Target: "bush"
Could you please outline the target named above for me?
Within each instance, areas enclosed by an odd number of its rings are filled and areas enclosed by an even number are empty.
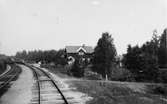
[[[163,83],[167,83],[167,71],[160,71],[159,78],[158,76],[159,80],[158,81]]]
[[[167,95],[167,89],[165,87],[159,86],[160,87],[156,87],[154,90],[154,93],[158,94]]]
[[[11,64],[12,62],[10,58],[6,56],[1,56],[0,54],[0,73],[2,73],[6,68],[7,64]]]
[[[93,72],[89,70],[87,70],[86,72],[85,70],[84,76],[86,79],[93,80],[101,80],[102,79],[102,75],[99,74],[95,72]]]
[[[6,69],[6,62],[4,60],[0,60],[0,68],[1,72]]]
[[[158,94],[166,96],[167,94],[167,86],[163,85],[159,85],[157,86],[151,86],[152,93],[154,94]]]
[[[83,77],[84,75],[84,68],[79,64],[79,60],[75,60],[75,61],[70,71],[71,72],[73,76],[78,77]]]
[[[130,71],[124,68],[113,68],[112,71],[111,76],[111,80],[122,81],[135,81],[135,80]]]

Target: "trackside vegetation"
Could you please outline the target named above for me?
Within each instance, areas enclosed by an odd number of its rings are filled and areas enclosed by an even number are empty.
[[[165,29],[162,33],[161,35],[157,34],[157,30],[153,31],[152,38],[141,45],[136,45],[132,46],[130,43],[127,47],[127,52],[119,57],[117,53],[116,47],[114,43],[114,40],[111,34],[107,32],[103,33],[102,34],[100,38],[98,39],[97,44],[94,49],[94,53],[91,60],[89,64],[83,65],[81,67],[79,60],[81,59],[76,59],[74,63],[68,66],[68,62],[66,54],[65,49],[58,50],[54,50],[40,51],[42,50],[27,51],[17,52],[16,57],[19,58],[23,59],[28,62],[37,62],[35,63],[41,62],[42,65],[47,64],[51,65],[52,66],[63,66],[62,70],[66,70],[67,74],[72,75],[77,77],[81,77],[88,76],[84,73],[88,73],[90,78],[92,72],[92,76],[96,75],[97,72],[97,76],[102,76],[102,78],[100,77],[96,79],[104,79],[122,81],[129,81],[146,82],[150,82],[165,83],[166,81],[166,72],[161,72],[160,69],[166,69],[167,63],[166,65],[167,59],[167,43],[166,39],[167,35],[167,29]],[[89,69],[89,71],[85,71],[85,69]]]
[[[11,61],[10,57],[4,55],[0,55],[0,74],[4,72],[7,66],[7,64],[10,64],[11,62]]]
[[[154,31],[151,38],[147,41],[140,45],[136,45],[132,46],[130,43],[127,47],[127,52],[120,57],[118,57],[115,44],[114,46],[114,40],[111,34],[106,32],[107,33],[102,33],[101,37],[99,38],[95,47],[93,56],[89,64],[84,66],[81,66],[79,59],[76,59],[74,63],[68,65],[66,54],[64,50],[60,50],[58,51],[54,50],[44,51],[29,51],[17,52],[16,57],[23,59],[28,62],[37,62],[35,63],[41,62],[41,66],[46,68],[60,77],[65,79],[66,83],[70,84],[70,87],[74,88],[73,90],[82,92],[87,94],[93,98],[93,99],[85,103],[88,104],[161,104],[166,103],[167,89],[167,55],[167,29],[165,29],[161,35]]]

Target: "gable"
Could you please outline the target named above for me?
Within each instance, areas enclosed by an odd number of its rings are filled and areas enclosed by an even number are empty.
[[[94,51],[94,49],[90,46],[66,46],[65,48],[67,53],[77,53],[81,50],[85,52],[86,53],[93,53]]]
[[[79,52],[85,52],[86,54],[86,50],[82,47],[81,47],[76,51]]]

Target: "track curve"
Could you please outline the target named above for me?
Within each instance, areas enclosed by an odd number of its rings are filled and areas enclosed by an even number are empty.
[[[54,104],[52,103],[57,104],[69,104],[66,99],[62,92],[61,91],[56,84],[56,83],[50,74],[39,68],[31,65],[28,65],[29,68],[32,69],[33,72],[36,80],[36,87],[38,90],[38,97],[36,97],[36,98],[32,100],[32,104]]]

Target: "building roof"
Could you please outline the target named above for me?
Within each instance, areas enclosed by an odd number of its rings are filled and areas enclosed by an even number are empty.
[[[86,46],[82,45],[84,46],[66,46],[65,49],[66,47],[66,52],[69,53],[76,53],[81,49],[82,49],[86,52],[84,53],[93,53],[94,51],[94,49],[90,46]]]

